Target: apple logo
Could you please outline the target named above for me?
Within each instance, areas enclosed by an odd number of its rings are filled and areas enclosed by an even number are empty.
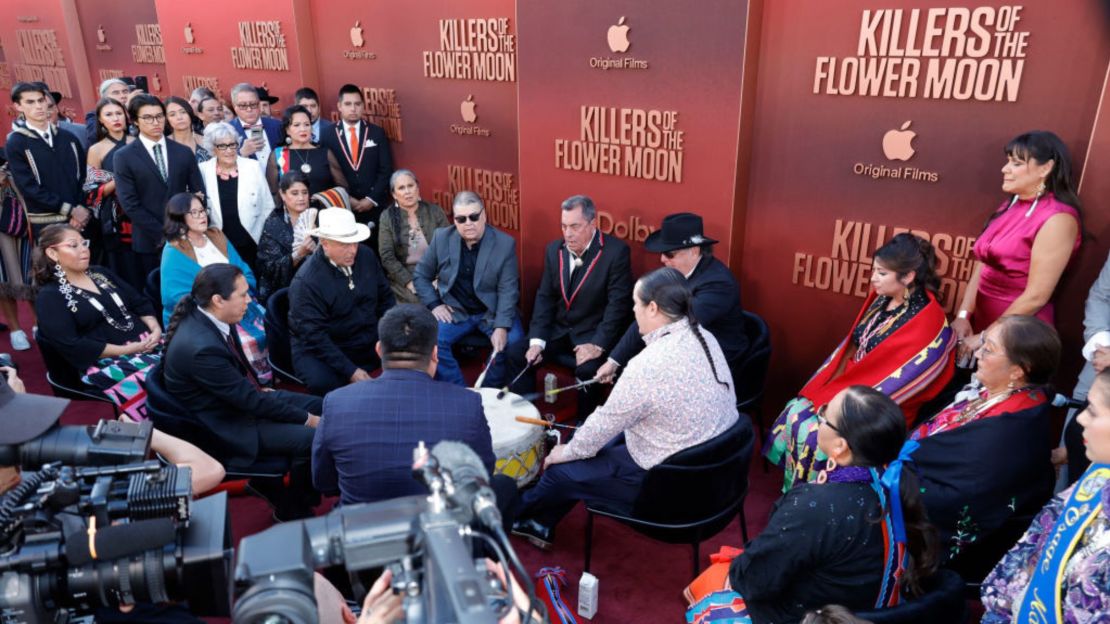
[[[477,103],[473,101],[473,95],[471,94],[461,103],[460,108],[461,115],[463,120],[468,123],[475,123],[477,119],[476,110]]]
[[[98,41],[102,44],[106,43],[106,39],[107,39],[105,30],[104,30],[102,25],[98,25],[97,34]]]
[[[363,38],[363,30],[360,25],[360,21],[356,19],[355,25],[350,30],[350,39],[353,46],[358,47],[362,47],[365,42]]]
[[[885,133],[882,143],[884,155],[890,160],[896,160],[907,161],[915,154],[915,150],[911,144],[912,140],[916,137],[916,133],[908,129],[913,121],[906,121],[899,130],[892,129]]]
[[[195,41],[193,30],[190,22],[187,22],[184,28],[184,34],[186,43],[192,45]]]
[[[624,53],[629,49],[630,43],[628,36],[629,26],[625,24],[625,18],[623,15],[616,25],[611,26],[608,30],[607,35],[608,45],[612,52],[617,52]]]

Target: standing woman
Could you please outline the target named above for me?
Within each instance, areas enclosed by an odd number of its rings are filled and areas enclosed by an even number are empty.
[[[426,251],[435,230],[449,225],[445,212],[440,206],[421,200],[418,182],[413,172],[407,169],[397,169],[390,178],[390,187],[394,202],[382,215],[378,247],[382,265],[390,281],[392,290],[398,303],[421,303],[415,292],[412,274],[415,267]]]
[[[297,269],[307,257],[316,250],[316,240],[306,232],[316,227],[316,208],[309,208],[310,196],[307,177],[301,171],[294,171],[282,176],[279,186],[281,205],[272,212],[265,222],[259,246],[258,259],[259,300],[264,304],[275,291],[289,286]]]
[[[178,96],[170,96],[165,100],[166,110],[166,126],[165,133],[168,138],[187,147],[194,152],[198,165],[213,157],[203,145],[203,137],[196,132],[195,128],[201,127],[201,121],[194,112],[188,101]]]
[[[347,187],[347,181],[343,175],[335,155],[329,150],[316,146],[312,141],[312,122],[310,113],[304,106],[296,105],[285,109],[282,120],[282,132],[285,137],[283,147],[275,147],[268,161],[266,171],[267,180],[276,204],[278,199],[279,181],[287,174],[298,171],[307,176],[310,195],[337,186]]]
[[[211,211],[211,225],[222,230],[225,235],[249,266],[254,267],[257,254],[257,244],[261,236],[264,221],[274,208],[273,199],[260,170],[255,162],[238,155],[240,136],[229,123],[213,123],[205,129],[204,144],[216,157],[201,164],[200,169]]]
[[[982,331],[1000,317],[1008,315],[1034,315],[1054,325],[1054,306],[1051,299],[1059,279],[1081,242],[1081,217],[1079,200],[1073,187],[1069,152],[1059,137],[1049,131],[1032,131],[1015,137],[1004,149],[1008,160],[1002,169],[1002,191],[1013,196],[994,212],[974,246],[976,261],[958,313],[951,326],[960,340],[962,353],[971,353],[982,345]]]
[[[105,97],[98,102],[95,114],[97,142],[89,148],[87,163],[87,174],[84,189],[88,196],[87,204],[100,221],[107,264],[110,269],[130,284],[144,283],[146,275],[140,275],[131,246],[132,223],[117,201],[113,160],[119,149],[135,139],[128,134],[128,119],[126,109],[119,101]]]

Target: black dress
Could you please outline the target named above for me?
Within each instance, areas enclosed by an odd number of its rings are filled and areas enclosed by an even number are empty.
[[[288,216],[283,208],[279,207],[273,210],[265,222],[258,246],[257,267],[255,271],[258,282],[258,294],[260,303],[265,304],[271,294],[278,290],[289,286],[295,272],[292,256],[293,228]]]
[[[257,257],[257,244],[242,224],[239,217],[238,202],[238,177],[229,177],[229,179],[217,178],[217,183],[222,223],[222,231],[242,258],[253,270],[255,266]]]
[[[332,175],[329,163],[328,150],[324,148],[316,148],[302,149],[284,148],[284,154],[288,162],[287,166],[278,166],[277,172],[279,180],[286,171],[303,171],[303,166],[307,164],[311,168],[307,174],[309,185],[309,192],[312,194],[329,189],[337,185]]]

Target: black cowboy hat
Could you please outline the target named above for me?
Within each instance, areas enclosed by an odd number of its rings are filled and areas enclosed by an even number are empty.
[[[715,244],[719,241],[704,236],[703,221],[700,216],[692,213],[678,213],[665,216],[660,229],[649,234],[643,243],[647,250],[654,253],[660,253],[709,244]]]
[[[265,87],[257,87],[256,89],[259,99],[267,102],[272,105],[278,102],[279,98],[275,96],[271,96],[268,91]]]
[[[4,374],[0,372],[0,445],[21,444],[39,437],[55,425],[68,404],[69,400],[40,395],[17,393],[10,387]]]

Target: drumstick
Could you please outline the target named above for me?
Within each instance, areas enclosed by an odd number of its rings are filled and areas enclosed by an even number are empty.
[[[584,381],[568,386],[553,389],[542,392],[535,392],[520,396],[513,401],[529,402],[537,400],[544,396],[554,396],[562,392],[569,390],[577,389],[599,382],[601,379],[595,378],[590,380]]]
[[[517,374],[509,384],[502,388],[502,390],[498,392],[497,397],[498,400],[503,399],[505,395],[509,392],[509,388],[517,382],[523,375],[527,371],[533,366],[533,362],[528,362],[524,368]]]
[[[494,361],[498,353],[496,350],[491,355],[486,365],[480,374],[475,383],[474,388],[476,389],[481,387],[489,369]]]
[[[515,420],[522,423],[547,427],[557,427],[569,429],[577,429],[577,426],[561,424],[547,421],[540,419],[523,416],[516,416]]]

